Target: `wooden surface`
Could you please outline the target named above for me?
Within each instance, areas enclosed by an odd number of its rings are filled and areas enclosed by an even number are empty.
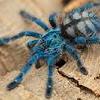
[[[45,100],[44,96],[46,83],[47,72],[47,68],[48,67],[44,66],[38,70],[35,69],[33,64],[33,68],[32,71],[28,74],[26,78],[21,85],[17,88],[10,92],[9,93],[6,89],[6,85],[18,74],[19,70],[25,63],[26,62],[29,55],[29,51],[26,47],[25,44],[28,39],[29,41],[29,38],[24,38],[20,40],[18,40],[6,46],[0,47],[0,100]],[[78,70],[76,65],[73,60],[73,59],[70,58],[64,67],[59,70],[62,71],[67,75],[63,78],[55,69],[54,78],[54,86],[53,95],[51,99],[52,100],[100,100],[100,50],[100,46],[98,45],[94,45],[90,47],[85,52],[81,54],[85,65],[89,73],[87,76],[82,75]],[[31,29],[31,27],[34,27],[36,31],[43,33],[44,31],[34,25],[33,26],[29,24],[24,22],[19,13],[20,10],[24,9],[29,12],[45,21],[48,25],[48,23],[47,19],[49,14],[54,11],[61,11],[62,9],[60,2],[61,1],[57,2],[59,0],[43,0],[43,2],[40,2],[40,0],[0,0],[0,37],[12,35],[16,34],[21,31],[29,29]]]

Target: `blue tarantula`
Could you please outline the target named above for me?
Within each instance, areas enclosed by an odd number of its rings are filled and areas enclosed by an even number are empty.
[[[97,34],[100,30],[100,19],[93,13],[86,10],[88,10],[93,7],[98,6],[98,4],[92,3],[90,2],[81,7],[71,11],[72,12],[67,13],[63,19],[62,23],[58,25],[56,19],[57,14],[55,13],[51,15],[50,15],[49,19],[50,25],[51,23],[52,28],[50,28],[43,22],[39,19],[31,15],[24,11],[21,11],[20,13],[22,17],[30,21],[34,22],[46,31],[45,32],[44,35],[34,31],[25,31],[18,34],[14,36],[8,37],[0,38],[0,43],[1,47],[3,45],[9,44],[8,43],[23,37],[26,36],[34,37],[38,39],[32,40],[30,40],[27,44],[27,45],[30,50],[30,56],[26,64],[23,66],[18,75],[7,87],[8,90],[11,90],[17,87],[23,80],[25,75],[28,73],[32,66],[32,64],[37,64],[40,59],[44,59],[46,62],[48,66],[48,74],[46,92],[46,97],[51,97],[53,85],[53,74],[55,67],[56,62],[57,62],[63,53],[69,53],[76,61],[78,67],[81,73],[82,73],[87,76],[88,72],[84,66],[80,58],[80,54],[77,51],[77,46],[79,45],[84,46],[92,44],[99,44],[100,42],[100,35],[98,34]],[[40,66],[36,67],[37,68]]]

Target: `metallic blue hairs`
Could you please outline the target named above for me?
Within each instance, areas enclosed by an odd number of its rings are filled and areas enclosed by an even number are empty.
[[[64,18],[63,19],[62,23],[58,25],[56,19],[58,14],[54,13],[49,16],[49,21],[51,25],[51,28],[44,23],[43,21],[24,11],[22,11],[21,10],[20,15],[27,20],[31,21],[34,23],[35,23],[45,30],[44,34],[41,34],[37,32],[33,31],[24,31],[17,34],[18,35],[8,37],[0,38],[0,46],[6,45],[10,42],[12,42],[25,36],[33,37],[37,38],[35,40],[31,40],[28,42],[27,43],[27,47],[29,48],[30,52],[30,56],[26,63],[22,68],[19,73],[9,85],[8,83],[7,89],[10,90],[14,89],[15,88],[23,81],[24,77],[29,71],[32,67],[33,64],[36,64],[35,68],[39,68],[41,67],[39,61],[40,59],[44,59],[47,64],[48,68],[48,75],[46,87],[46,92],[45,96],[48,98],[51,97],[53,88],[53,73],[55,69],[55,65],[62,55],[64,53],[69,53],[73,58],[76,62],[79,69],[82,74],[87,75],[88,73],[88,72],[84,66],[84,65],[81,59],[80,60],[80,55],[77,50],[77,46],[87,46],[93,44],[100,44],[100,18],[90,11],[86,11],[91,8],[99,5],[94,3],[89,2],[83,6],[72,11],[68,13],[66,13]]]

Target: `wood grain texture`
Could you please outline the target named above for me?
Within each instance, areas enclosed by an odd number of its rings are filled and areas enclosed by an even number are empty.
[[[10,92],[9,93],[6,89],[6,85],[19,73],[19,69],[24,65],[27,60],[29,56],[29,50],[27,49],[25,44],[28,39],[30,38],[26,37],[24,38],[16,41],[6,46],[0,47],[0,100],[45,100],[44,96],[47,73],[47,68],[48,67],[44,66],[38,70],[35,69],[33,64],[33,68],[32,71],[28,74],[26,78],[21,85],[17,88]],[[68,62],[59,70],[62,71],[66,74],[66,77],[62,77],[55,69],[54,78],[54,88],[53,95],[51,99],[52,100],[100,100],[100,72],[100,46],[98,45],[94,45],[90,47],[85,52],[81,53],[82,57],[82,61],[83,60],[86,67],[89,72],[90,73],[86,76],[83,75],[79,72],[75,63],[69,56],[69,58]],[[40,0],[0,0],[0,37],[12,35],[16,34],[21,31],[34,28],[36,31],[41,32],[43,33],[44,31],[35,25],[32,26],[31,24],[25,23],[19,14],[20,10],[24,9],[29,12],[45,21],[48,25],[48,16],[51,12],[56,11],[60,11],[63,9],[60,3],[62,1],[56,2],[59,0],[43,0],[43,2],[40,2]]]

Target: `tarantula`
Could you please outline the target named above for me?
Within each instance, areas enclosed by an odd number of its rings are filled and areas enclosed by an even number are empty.
[[[20,14],[22,17],[30,21],[34,22],[46,31],[45,32],[44,35],[34,31],[24,31],[14,36],[8,37],[0,38],[0,43],[1,47],[3,45],[9,44],[8,43],[23,37],[26,36],[38,38],[34,40],[30,40],[27,44],[27,46],[30,50],[30,56],[26,64],[23,66],[18,75],[7,87],[8,90],[11,90],[15,88],[21,83],[24,78],[24,77],[29,71],[32,67],[32,64],[37,64],[37,63],[40,59],[44,59],[46,62],[48,66],[48,74],[46,92],[46,97],[51,97],[53,85],[53,74],[55,67],[56,62],[57,62],[63,53],[68,53],[72,56],[74,60],[76,60],[77,65],[81,73],[82,73],[87,76],[88,72],[84,66],[84,65],[80,58],[80,54],[77,52],[77,48],[76,46],[80,45],[84,46],[85,45],[96,44],[100,44],[100,36],[97,36],[100,34],[96,34],[100,31],[100,20],[94,13],[86,11],[93,7],[98,6],[98,4],[92,3],[90,2],[81,7],[71,11],[72,12],[67,13],[63,19],[62,23],[58,25],[56,19],[57,14],[55,13],[50,15],[49,17],[49,21],[51,25],[51,28],[39,19],[35,17],[24,11],[21,11]]]

